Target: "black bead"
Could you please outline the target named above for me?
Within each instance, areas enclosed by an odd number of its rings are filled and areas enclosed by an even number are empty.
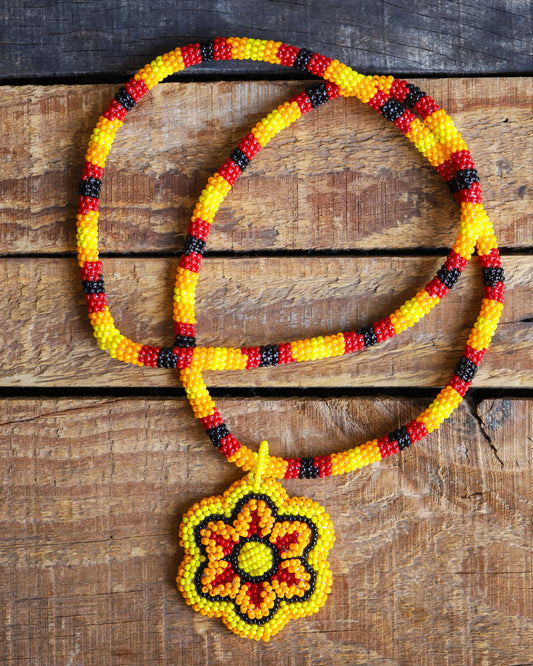
[[[300,465],[299,478],[319,478],[319,468],[314,466],[312,457],[302,457],[300,460]]]
[[[88,177],[87,179],[80,182],[80,188],[79,192],[81,196],[85,196],[94,198],[98,199],[99,198],[102,182],[101,180],[93,177]]]
[[[92,294],[105,293],[104,281],[101,275],[100,275],[98,280],[92,281],[83,280],[82,283],[84,294]]]
[[[264,367],[268,366],[277,365],[279,360],[279,349],[278,345],[267,345],[260,347],[260,352],[261,356],[260,363],[260,367]]]
[[[369,326],[363,328],[356,332],[357,335],[363,335],[364,345],[366,347],[372,346],[377,344],[377,337],[373,326]]]
[[[210,62],[214,60],[214,41],[208,41],[200,44],[200,49],[202,58],[202,62]]]
[[[448,188],[452,194],[461,191],[469,189],[474,182],[479,182],[479,177],[477,171],[474,169],[457,170],[455,177],[447,181]]]
[[[115,96],[116,101],[128,111],[129,111],[136,105],[135,101],[123,86]]]
[[[400,450],[407,448],[412,445],[412,441],[408,432],[405,426],[403,426],[398,429],[388,434],[388,438],[390,442],[396,441]]]
[[[221,440],[231,433],[224,423],[219,424],[219,425],[209,429],[206,429],[206,432],[209,438],[212,442],[215,447],[219,448],[221,444]]]
[[[305,49],[301,49],[298,54],[293,64],[293,68],[302,71],[306,71],[308,63],[313,55],[313,52]]]
[[[459,185],[455,177],[447,181],[446,182],[447,185],[450,192],[450,193],[454,194],[458,192],[459,190]]]
[[[238,165],[242,172],[247,168],[250,163],[250,159],[238,148],[235,148],[231,154],[230,159],[234,161]]]
[[[402,104],[398,100],[391,98],[382,105],[380,109],[382,114],[384,118],[392,122],[399,118],[404,112],[405,110]]]
[[[326,82],[321,82],[309,87],[305,90],[310,100],[312,108],[315,108],[320,105],[329,101],[327,90]]]
[[[483,280],[485,286],[493,287],[499,282],[505,282],[504,272],[502,267],[487,267],[482,269]]]
[[[177,356],[173,353],[171,348],[165,347],[161,347],[157,360],[157,367],[166,368],[177,368]]]
[[[405,99],[404,102],[411,109],[422,97],[426,96],[426,93],[422,91],[416,86],[408,82],[407,86],[410,92]]]
[[[454,370],[454,374],[461,379],[466,382],[472,381],[478,369],[476,365],[470,360],[463,356],[456,365]]]
[[[480,182],[479,176],[476,169],[461,169],[456,172],[455,178],[458,184],[459,190],[465,190],[470,188],[472,184],[476,182]]]
[[[192,336],[177,335],[175,341],[175,347],[196,347],[196,337]]]
[[[442,283],[449,289],[453,288],[460,276],[460,271],[456,268],[448,269],[443,265],[437,272],[437,276]]]
[[[191,235],[187,235],[184,251],[184,255],[189,255],[194,252],[203,256],[206,243],[205,241],[201,239]]]

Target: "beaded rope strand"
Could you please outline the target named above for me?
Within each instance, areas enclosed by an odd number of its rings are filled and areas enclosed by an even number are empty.
[[[92,325],[100,348],[107,349],[113,358],[143,366],[177,368],[195,416],[200,419],[212,443],[230,460],[247,471],[255,466],[258,455],[239,442],[224,424],[203,380],[201,371],[258,367],[337,356],[377,344],[417,323],[455,284],[476,248],[480,259],[485,287],[481,310],[449,383],[417,418],[384,437],[338,453],[310,458],[269,458],[264,475],[277,478],[315,478],[348,472],[404,449],[436,429],[457,408],[470,385],[494,333],[503,306],[504,278],[495,235],[482,203],[481,188],[471,155],[448,115],[429,96],[410,83],[390,77],[361,75],[338,61],[279,42],[241,38],[218,39],[202,44],[191,44],[159,57],[139,71],[119,92],[99,120],[90,141],[82,177],[78,215],[78,257]],[[426,286],[391,315],[359,330],[276,345],[246,348],[197,348],[195,337],[195,288],[207,237],[217,209],[251,159],[280,131],[308,111],[339,95],[357,97],[394,124],[425,157],[447,183],[462,209],[459,231],[446,262]],[[119,333],[109,312],[98,254],[98,205],[104,165],[113,140],[126,115],[148,90],[166,77],[202,61],[252,59],[289,66],[322,77],[327,83],[318,83],[266,116],[241,142],[221,168],[209,180],[195,208],[177,275],[174,303],[175,348],[155,347],[134,342]]]

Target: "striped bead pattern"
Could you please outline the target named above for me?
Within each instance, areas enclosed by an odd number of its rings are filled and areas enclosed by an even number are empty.
[[[177,368],[195,416],[200,419],[212,443],[230,460],[247,471],[253,468],[258,455],[236,439],[221,418],[203,380],[202,370],[247,369],[340,356],[374,346],[416,324],[453,288],[475,250],[479,254],[485,289],[481,310],[450,381],[421,415],[388,435],[342,452],[313,458],[270,458],[266,474],[278,478],[315,478],[348,472],[402,450],[432,432],[456,409],[470,385],[497,326],[504,300],[504,277],[494,231],[483,206],[481,187],[471,154],[448,114],[428,95],[410,83],[387,76],[363,76],[337,60],[279,42],[242,38],[219,38],[200,44],[191,44],[154,59],[123,86],[101,116],[90,140],[82,175],[77,219],[78,257],[90,318],[99,346],[121,361],[143,366]],[[361,329],[278,344],[241,348],[197,347],[195,329],[195,289],[210,227],[220,205],[257,153],[279,132],[309,111],[338,96],[355,96],[393,123],[429,162],[446,183],[461,207],[459,230],[446,261],[428,285],[387,317]],[[105,162],[115,135],[127,114],[149,90],[166,77],[201,62],[232,59],[264,61],[311,73],[323,79],[267,115],[242,139],[222,166],[208,181],[194,209],[176,279],[173,312],[176,339],[173,347],[156,347],[135,342],[120,334],[109,311],[98,253],[98,206]]]

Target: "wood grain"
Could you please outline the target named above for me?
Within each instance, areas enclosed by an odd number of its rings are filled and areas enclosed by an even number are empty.
[[[458,223],[458,208],[441,180],[392,125],[355,101],[340,99],[312,112],[281,134],[259,155],[221,207],[209,241],[211,250],[399,249],[447,247],[452,243]],[[101,248],[113,252],[180,252],[194,203],[210,175],[219,167],[243,135],[266,113],[304,88],[304,82],[255,82],[193,84],[163,83],[132,113],[118,135],[106,169],[102,199]],[[0,216],[0,245],[3,254],[72,252],[75,247],[75,206],[85,147],[95,122],[118,86],[36,86],[4,87],[0,107]],[[482,180],[486,205],[502,248],[531,247],[533,184],[532,118],[533,80],[524,78],[417,80],[450,112],[473,153]]]
[[[433,258],[275,257],[267,258],[207,258],[198,288],[198,321],[199,343],[208,346],[240,346],[276,343],[365,326],[391,313],[428,281],[443,262]],[[97,348],[88,320],[75,261],[64,259],[11,259],[0,261],[0,298],[11,315],[3,323],[4,344],[0,349],[0,382],[5,386],[177,386],[177,373],[166,369],[139,368],[119,363]],[[395,386],[429,387],[446,383],[465,343],[480,306],[482,287],[474,259],[455,289],[418,326],[380,346],[344,358],[254,370],[206,374],[210,386],[310,386],[314,387]],[[106,285],[118,328],[125,334],[142,343],[172,345],[171,298],[176,262],[170,259],[109,259],[105,265]],[[476,386],[532,387],[533,333],[531,303],[531,257],[508,257],[505,262],[508,278],[507,304],[491,349],[476,378]]]
[[[0,405],[0,477],[5,495],[0,507],[0,646],[4,664],[96,664],[100,666],[149,664],[323,664],[428,666],[451,663],[463,666],[529,664],[533,642],[532,510],[533,420],[528,400],[466,401],[439,431],[409,451],[348,476],[316,481],[292,481],[285,484],[290,494],[304,494],[324,504],[335,522],[337,541],[330,557],[335,583],[326,607],[317,615],[293,623],[267,646],[233,637],[218,621],[201,617],[186,606],[173,585],[176,569],[182,554],[175,537],[182,512],[204,495],[221,492],[240,475],[209,445],[184,400],[162,399],[49,399],[4,400]],[[286,455],[333,451],[392,428],[418,411],[420,400],[372,399],[220,400],[220,410],[243,441],[255,442],[267,434],[274,452]]]
[[[126,666],[168,664],[437,666],[513,666],[530,663],[533,652],[532,400],[504,398],[508,388],[530,397],[533,378],[533,313],[531,309],[532,81],[526,78],[423,80],[419,82],[450,111],[473,151],[484,184],[486,203],[504,251],[508,294],[501,324],[474,385],[501,390],[500,398],[476,403],[472,393],[441,429],[411,451],[347,477],[287,483],[288,492],[312,497],[326,506],[336,524],[337,542],[330,558],[336,586],[320,614],[295,623],[268,646],[239,640],[216,621],[200,617],[188,609],[175,589],[174,576],[182,554],[175,538],[182,512],[203,495],[222,492],[240,474],[213,450],[184,400],[149,397],[160,387],[179,387],[173,371],[127,367],[97,349],[89,326],[74,256],[74,205],[85,144],[98,115],[118,86],[4,86],[0,104],[0,293],[2,313],[0,356],[0,484],[0,663],[12,666]],[[426,283],[440,265],[457,227],[457,211],[444,186],[381,118],[353,103],[340,100],[309,115],[265,150],[232,193],[218,216],[210,248],[229,252],[207,258],[198,287],[200,344],[262,344],[363,326],[389,313]],[[175,266],[192,206],[205,181],[249,127],[274,106],[303,88],[302,82],[165,83],[129,118],[110,158],[103,199],[102,246],[106,252],[104,271],[113,313],[123,333],[153,344],[171,344],[170,306]],[[224,395],[216,404],[237,436],[252,446],[266,436],[275,454],[310,455],[337,450],[389,431],[416,415],[449,377],[479,306],[482,290],[476,258],[454,290],[419,326],[384,345],[344,359],[235,373],[210,373],[206,379]],[[493,30],[502,36],[525,8],[518,2],[504,2],[501,26],[494,25],[494,4],[457,24],[465,36],[478,24],[481,38]],[[328,397],[354,388],[419,388],[425,399]],[[404,15],[408,7],[402,1],[369,4],[368,17]],[[270,387],[284,399],[236,399],[237,388]],[[422,10],[410,2],[414,26],[452,5],[439,2]],[[492,38],[471,47],[488,49],[487,69],[517,45],[511,39],[491,61]],[[127,43],[115,38],[113,60],[119,72]],[[100,58],[93,47],[80,52],[79,67],[88,72],[84,58]],[[85,0],[68,6],[73,30]],[[92,20],[100,19],[110,3],[92,3]],[[145,47],[132,30],[127,39],[131,52]],[[125,2],[108,14],[119,28]],[[54,3],[48,20],[52,23],[67,4]],[[312,387],[318,398],[301,398],[299,387]],[[41,62],[40,76],[56,61],[52,54]],[[457,35],[451,22],[439,25],[441,34]],[[411,42],[413,63],[424,54]],[[67,48],[64,67],[76,68]],[[468,11],[464,3],[454,3],[454,13]],[[296,16],[304,6],[286,2]],[[157,17],[144,24],[148,38]],[[145,20],[143,2],[134,9]]]
[[[365,0],[361,2],[308,0],[304,3],[291,1],[199,0],[178,3],[168,0],[117,3],[59,0],[53,3],[40,3],[33,0],[21,0],[15,3],[4,3],[0,56],[4,81],[16,78],[124,74],[139,68],[159,54],[183,44],[212,38],[220,34],[282,40],[344,60],[362,71],[383,71],[438,73],[448,75],[531,71],[531,43],[532,21],[530,4],[525,0],[488,0],[481,10],[467,0],[422,2],[418,0]],[[215,64],[193,69],[193,76],[231,74],[279,74],[279,68],[246,63],[245,69],[239,63]]]

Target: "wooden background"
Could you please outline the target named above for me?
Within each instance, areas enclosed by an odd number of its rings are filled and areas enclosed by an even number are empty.
[[[313,664],[520,666],[533,665],[533,337],[531,236],[533,200],[531,3],[517,0],[473,4],[465,2],[280,2],[224,0],[191,2],[44,2],[3,3],[0,30],[0,300],[3,314],[0,353],[0,663],[52,665],[252,664],[294,666]],[[92,127],[119,83],[161,51],[218,34],[277,38],[341,58],[363,72],[393,72],[414,79],[451,113],[471,149],[483,181],[486,205],[500,240],[508,291],[500,327],[467,399],[443,428],[406,453],[343,478],[285,483],[290,494],[304,494],[324,504],[334,520],[338,540],[330,556],[335,587],[319,614],[292,623],[268,645],[239,640],[217,621],[192,613],[173,586],[181,551],[175,537],[182,513],[203,495],[221,492],[240,475],[215,452],[193,418],[173,371],[132,368],[116,363],[97,349],[88,323],[75,260],[75,205],[81,162]],[[279,135],[253,163],[217,216],[199,286],[199,340],[206,344],[261,344],[365,325],[391,312],[436,272],[456,231],[458,211],[441,181],[397,132],[355,101],[335,100]],[[176,262],[193,204],[209,176],[256,120],[307,84],[283,69],[234,64],[199,68],[158,87],[130,117],[116,140],[106,171],[101,225],[106,285],[119,329],[135,339],[168,345],[172,338],[170,306]],[[308,455],[334,451],[388,431],[417,414],[448,379],[479,306],[482,288],[475,257],[455,290],[419,326],[384,345],[341,360],[208,376],[221,412],[238,437],[252,446],[266,436],[277,455]]]

